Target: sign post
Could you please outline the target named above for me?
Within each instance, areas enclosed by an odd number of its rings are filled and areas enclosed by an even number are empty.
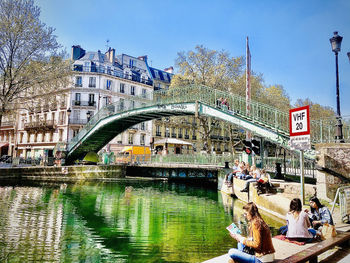
[[[301,176],[300,174],[301,192],[301,200],[303,205],[305,200],[304,176],[304,150],[307,150],[311,148],[310,133],[310,124],[309,105],[302,107],[289,110],[290,134],[290,142],[289,142],[291,149],[300,150],[300,168]]]

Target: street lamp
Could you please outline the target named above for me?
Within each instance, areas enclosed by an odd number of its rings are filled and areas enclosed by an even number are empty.
[[[342,130],[342,125],[340,109],[339,89],[339,82],[338,63],[338,52],[340,52],[342,39],[344,37],[339,36],[337,31],[335,31],[333,36],[330,40],[332,48],[332,50],[335,54],[336,64],[336,85],[337,105],[337,123],[336,125],[337,127],[335,139],[338,143],[342,143],[344,142]]]
[[[87,122],[89,122],[91,116],[91,112],[89,111],[88,110],[86,114],[87,116]]]
[[[350,52],[348,52],[347,55],[349,59],[349,63],[350,61]]]

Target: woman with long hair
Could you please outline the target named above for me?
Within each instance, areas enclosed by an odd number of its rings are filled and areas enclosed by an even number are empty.
[[[313,228],[317,230],[319,227],[326,223],[331,224],[329,225],[334,225],[333,219],[331,214],[328,208],[321,204],[319,200],[316,196],[310,198],[310,201],[309,199],[310,205],[311,213],[309,213],[310,220],[313,226]],[[308,213],[308,209],[304,211]]]
[[[256,205],[252,201],[243,207],[245,212],[244,214],[249,224],[249,237],[244,237],[239,234],[234,234],[230,232],[231,237],[238,241],[238,248],[236,249],[234,248],[229,250],[230,262],[242,262],[240,263],[249,262],[274,262],[274,254],[275,250],[273,246],[271,234],[269,227],[262,218],[260,214]]]
[[[290,203],[290,209],[286,216],[288,229],[286,236],[289,239],[295,240],[301,242],[311,242],[313,241],[313,237],[316,235],[316,231],[312,229],[309,230],[310,225],[311,226],[308,215],[306,212],[302,211],[302,204],[300,199],[298,198],[294,198]]]

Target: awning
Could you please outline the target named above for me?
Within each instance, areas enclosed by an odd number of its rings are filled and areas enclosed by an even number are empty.
[[[0,148],[7,146],[9,146],[9,143],[7,142],[3,142],[1,143],[0,141]]]
[[[177,139],[173,138],[165,138],[154,142],[154,145],[162,145],[166,143],[170,144],[183,145],[192,145],[191,143]]]

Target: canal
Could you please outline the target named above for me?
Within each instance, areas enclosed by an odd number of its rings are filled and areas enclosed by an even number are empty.
[[[223,254],[236,245],[225,228],[233,221],[245,231],[247,226],[242,211],[243,203],[213,189],[163,181],[135,179],[122,179],[112,182],[88,182],[78,181],[74,183],[23,182],[0,182],[0,262],[144,262],[200,262]],[[270,224],[273,234],[283,223],[278,219],[263,213],[264,219]]]

